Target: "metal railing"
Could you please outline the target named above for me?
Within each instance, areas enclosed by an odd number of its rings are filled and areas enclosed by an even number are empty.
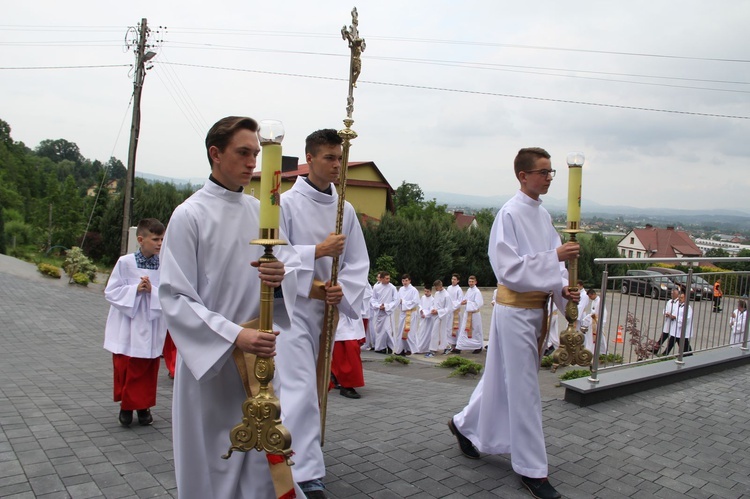
[[[721,258],[596,258],[593,263],[604,266],[601,284],[599,309],[595,311],[599,320],[599,330],[596,336],[590,381],[597,382],[599,371],[672,358],[678,364],[685,364],[685,357],[701,351],[730,346],[747,350],[750,325],[747,312],[738,318],[740,301],[743,300],[747,311],[750,271],[694,272],[693,266],[708,263],[750,262],[748,257]],[[609,265],[675,263],[689,267],[685,274],[663,274],[667,281],[651,276],[625,275],[609,276]],[[676,309],[683,316],[678,319],[668,319],[665,314],[672,288],[677,287],[685,291],[685,306]],[[721,277],[723,295],[719,301],[713,296],[714,284]],[[744,328],[740,340],[735,333],[738,319]],[[673,320],[682,327],[671,330]],[[671,354],[671,346],[677,346],[677,354]],[[663,347],[666,354],[657,356]]]

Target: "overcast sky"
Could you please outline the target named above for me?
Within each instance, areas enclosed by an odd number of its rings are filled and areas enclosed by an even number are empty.
[[[520,147],[541,146],[549,151],[558,174],[549,195],[563,200],[567,192],[566,154],[577,149],[585,153],[583,213],[588,199],[600,204],[699,209],[726,208],[750,212],[750,2],[739,0],[526,1],[377,1],[359,2],[359,31],[367,44],[355,99],[352,161],[374,161],[395,189],[403,181],[419,184],[423,190],[506,197],[517,190],[511,162]],[[120,2],[42,0],[4,3],[0,32],[0,117],[11,125],[13,139],[35,148],[41,140],[63,138],[77,144],[85,157],[105,161],[112,155],[126,163],[131,113],[133,51],[125,48],[126,31],[145,17],[153,31],[150,40],[157,54],[145,79],[137,171],[177,178],[205,177],[209,170],[203,142],[207,129],[218,119],[229,114],[283,120],[285,127],[284,154],[303,157],[304,137],[316,128],[342,128],[346,104],[349,50],[339,31],[350,24],[353,3],[329,0],[272,2],[175,0]],[[18,67],[117,66],[79,69],[10,69]]]

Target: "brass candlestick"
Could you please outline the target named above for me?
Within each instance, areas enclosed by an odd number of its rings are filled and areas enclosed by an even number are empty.
[[[281,424],[281,405],[270,384],[274,376],[275,366],[273,358],[245,354],[237,349],[234,355],[248,395],[242,407],[243,417],[241,422],[230,431],[230,448],[227,454],[221,457],[228,459],[234,451],[246,452],[253,449],[274,455],[283,456],[287,465],[291,466],[292,438],[288,429]],[[284,135],[282,123],[269,121],[261,123],[259,135],[263,150],[261,182],[260,238],[249,243],[264,246],[264,253],[259,260],[260,265],[278,261],[272,252],[275,245],[287,245],[286,241],[280,239],[278,224],[279,200],[278,172],[280,168],[281,158],[280,144]],[[273,311],[274,289],[261,282],[260,315],[257,325],[254,320],[241,326],[245,327],[256,327],[260,332],[273,333]],[[251,362],[254,382],[247,371]]]
[[[560,336],[560,346],[553,354],[553,372],[560,366],[575,364],[581,366],[589,366],[593,359],[593,354],[585,348],[585,337],[583,333],[576,330],[575,324],[578,319],[578,308],[576,303],[571,300],[567,302],[565,309],[565,315],[568,325],[564,332]],[[577,243],[577,234],[585,232],[580,226],[581,176],[583,164],[585,160],[583,153],[570,153],[567,158],[569,171],[568,212],[567,228],[563,232],[569,234],[570,242]],[[577,285],[578,277],[578,257],[568,261],[569,290],[574,292],[579,290]]]

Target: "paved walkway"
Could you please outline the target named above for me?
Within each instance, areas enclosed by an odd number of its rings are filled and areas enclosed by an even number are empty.
[[[91,498],[176,496],[171,439],[171,383],[162,369],[154,426],[123,428],[117,423],[117,405],[111,401],[111,356],[101,348],[107,305],[101,293],[101,285],[82,288],[39,276],[32,265],[0,255],[0,497]],[[750,367],[742,367],[585,408],[568,405],[555,394],[552,374],[542,372],[542,385],[550,385],[543,404],[551,478],[565,497],[639,498],[662,497],[729,498],[750,496],[750,423]],[[325,450],[330,496],[337,498],[401,498],[528,497],[510,467],[508,456],[485,456],[477,462],[462,458],[445,422],[466,403],[477,380],[448,378],[448,372],[418,359],[407,366],[382,364],[382,355],[365,353],[366,383],[361,400],[349,400],[331,393]]]

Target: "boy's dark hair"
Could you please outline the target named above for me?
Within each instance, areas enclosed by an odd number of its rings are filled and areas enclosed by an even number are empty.
[[[467,278],[471,280],[472,279],[476,281],[477,281],[476,277],[473,275],[471,275]]]
[[[390,277],[390,273],[387,271],[381,271],[381,278],[385,278],[386,276]]]
[[[339,136],[337,131],[333,129],[321,129],[312,133],[306,138],[305,153],[314,156],[316,155],[320,146],[327,145],[340,145],[343,143],[343,139]]]
[[[550,159],[550,154],[544,149],[537,147],[526,148],[520,149],[514,161],[514,171],[517,179],[521,171],[528,171],[534,169],[534,166],[537,159],[542,158]]]
[[[433,286],[437,287],[438,286],[442,286],[443,284],[441,280],[435,280],[433,284]]]
[[[157,235],[162,235],[165,231],[165,227],[158,219],[152,218],[145,218],[140,220],[137,226],[136,235],[139,236],[145,236],[147,232]]]
[[[209,131],[206,137],[205,142],[209,164],[213,167],[212,160],[209,151],[210,147],[215,146],[222,152],[224,151],[234,135],[239,130],[246,129],[256,133],[259,129],[258,124],[254,119],[247,117],[230,116],[221,119],[214,124]]]
[[[402,273],[401,279],[407,279],[411,280],[411,278],[409,274],[405,273],[403,275]]]
[[[452,277],[456,277],[460,282],[460,275],[457,273],[454,273],[450,276]]]

